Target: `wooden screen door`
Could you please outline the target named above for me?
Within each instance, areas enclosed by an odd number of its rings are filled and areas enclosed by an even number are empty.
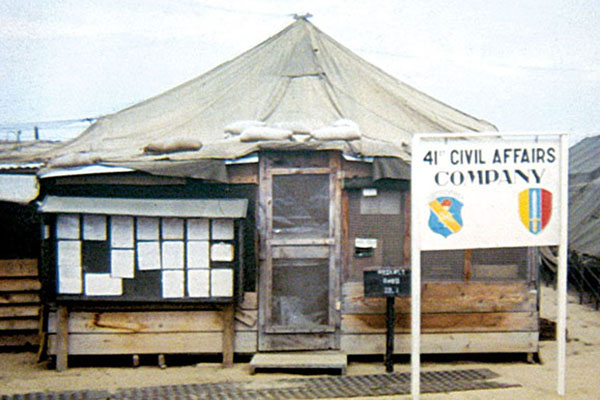
[[[320,153],[290,153],[265,153],[261,156],[260,203],[261,253],[259,307],[259,351],[339,349],[338,331],[339,327],[339,219],[341,184],[339,177],[339,159],[336,154]],[[319,159],[324,165],[319,166]]]

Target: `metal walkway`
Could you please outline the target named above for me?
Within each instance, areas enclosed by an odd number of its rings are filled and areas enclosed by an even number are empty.
[[[121,389],[113,391],[77,391],[19,394],[10,396],[5,395],[0,398],[4,400],[123,400],[127,399],[136,400],[172,399],[191,400],[245,400],[266,399],[270,400],[303,399],[344,398],[410,394],[410,373],[385,374],[287,379],[268,381],[257,381],[179,385]],[[498,375],[487,369],[422,372],[421,377],[421,393],[431,393],[506,388],[521,386],[493,381]]]

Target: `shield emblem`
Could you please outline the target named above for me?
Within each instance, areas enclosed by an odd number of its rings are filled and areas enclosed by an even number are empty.
[[[445,237],[458,232],[462,227],[463,223],[461,213],[463,203],[453,197],[445,196],[437,197],[437,198],[429,203],[430,211],[429,226],[432,231]]]
[[[530,188],[519,193],[518,199],[519,203],[519,212],[521,221],[526,228],[533,234],[538,234],[546,227],[551,218],[552,206],[552,193],[544,189],[536,188]]]

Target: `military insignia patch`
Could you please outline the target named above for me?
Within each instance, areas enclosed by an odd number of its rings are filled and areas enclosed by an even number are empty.
[[[463,224],[461,213],[463,203],[453,197],[445,196],[437,197],[437,198],[429,203],[430,211],[429,226],[432,231],[445,237],[458,232],[462,228]]]
[[[544,189],[534,188],[530,188],[519,193],[518,198],[520,219],[524,226],[533,234],[538,234],[546,227],[551,218],[552,206],[552,193]]]

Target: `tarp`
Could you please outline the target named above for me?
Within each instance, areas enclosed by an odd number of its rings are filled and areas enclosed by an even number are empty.
[[[584,254],[600,257],[600,135],[584,139],[569,150],[569,249]]]
[[[492,124],[468,115],[436,100],[403,83],[362,59],[318,29],[305,19],[300,18],[279,33],[239,56],[194,79],[157,96],[113,114],[101,117],[77,138],[61,146],[40,154],[37,158],[49,162],[49,167],[102,163],[127,166],[147,166],[158,160],[163,167],[170,161],[174,162],[171,173],[181,165],[184,176],[191,172],[189,161],[213,159],[232,160],[264,149],[291,150],[339,150],[348,155],[393,158],[407,163],[410,159],[409,146],[412,133],[419,132],[478,131],[497,130]],[[244,122],[260,126],[252,132],[232,129],[232,125],[243,126]],[[195,170],[191,176],[205,178],[201,171]],[[206,177],[214,177],[216,172],[213,168]]]

